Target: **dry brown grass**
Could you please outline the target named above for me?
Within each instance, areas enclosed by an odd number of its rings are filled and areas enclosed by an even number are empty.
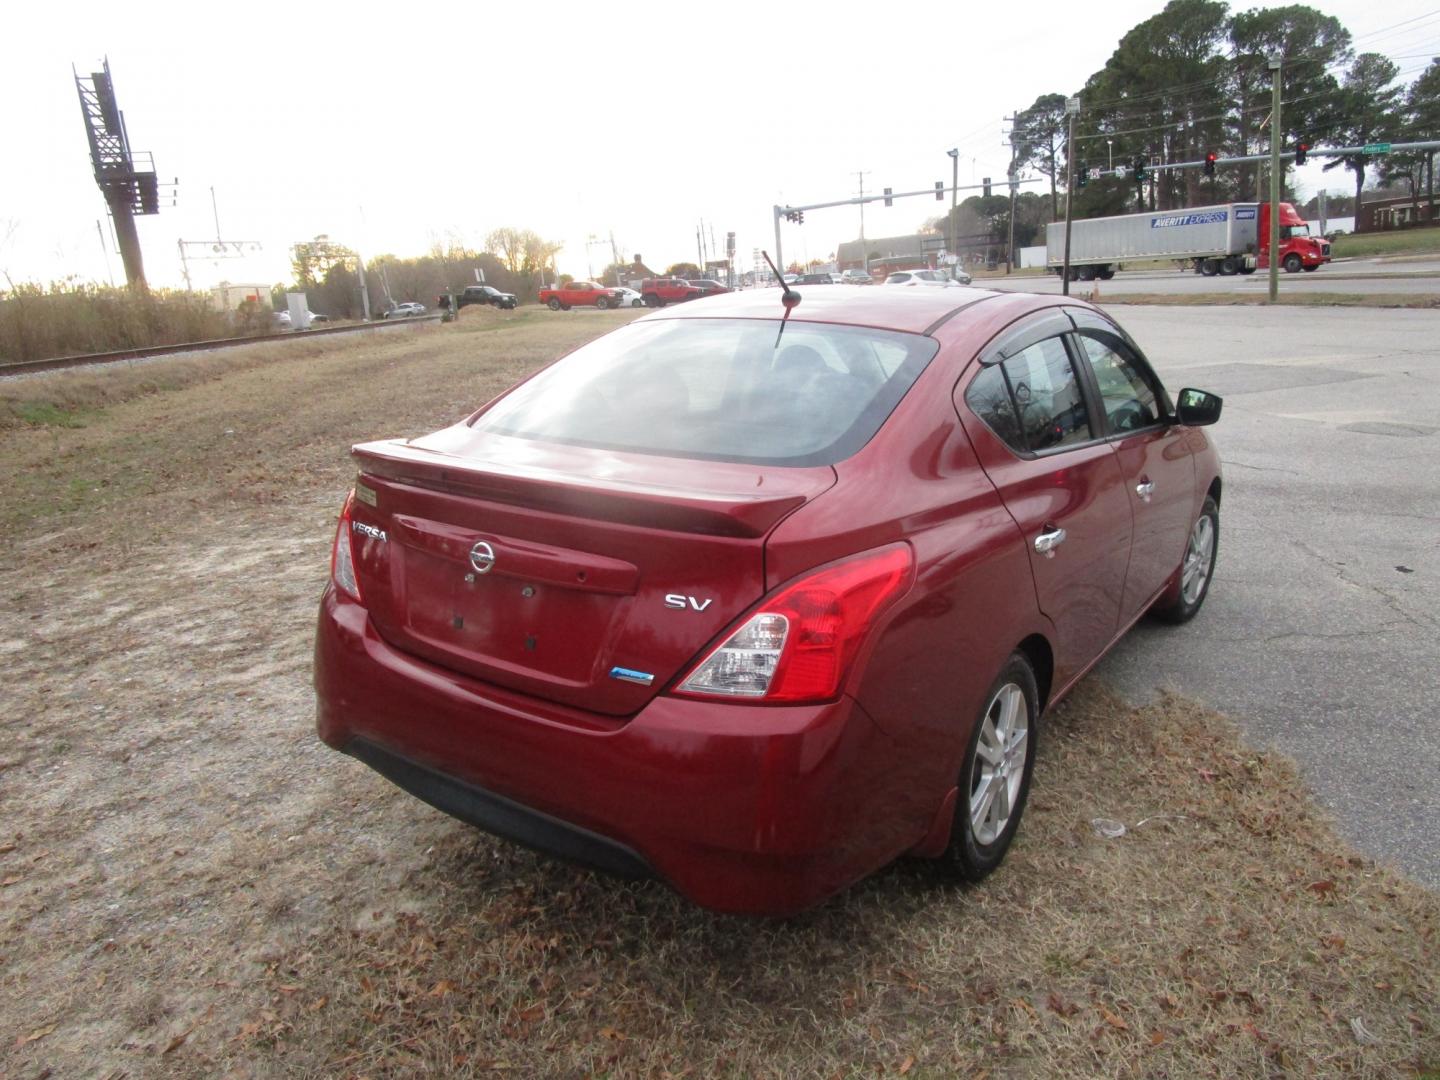
[[[1046,720],[1033,801],[1006,867],[979,889],[944,886],[919,862],[894,866],[805,917],[776,924],[698,912],[658,884],[622,884],[538,858],[444,817],[318,743],[312,732],[308,644],[335,511],[351,470],[343,450],[354,439],[424,431],[452,420],[535,365],[625,317],[623,313],[484,313],[481,318],[360,343],[307,343],[304,358],[242,361],[222,376],[100,407],[81,426],[0,431],[15,482],[0,491],[0,516],[14,560],[0,566],[0,649],[8,668],[0,708],[0,1076],[484,1076],[1111,1076],[1410,1075],[1440,1065],[1440,900],[1348,850],[1312,805],[1289,762],[1245,747],[1226,720],[1179,698],[1133,710],[1092,683]],[[1089,824],[1097,816],[1124,821],[1127,835],[1106,841]]]
[[[157,290],[140,297],[127,289],[66,281],[44,286],[31,283],[12,285],[0,298],[0,365],[44,358],[199,341],[265,331],[269,326],[268,309],[253,309],[246,315],[216,311],[206,295],[178,290]]]

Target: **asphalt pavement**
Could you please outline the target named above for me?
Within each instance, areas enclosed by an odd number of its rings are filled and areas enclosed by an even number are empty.
[[[1440,295],[1440,260],[1353,259],[1321,266],[1313,272],[1279,273],[1281,294],[1288,292],[1392,293]],[[1109,281],[1071,283],[1071,295],[1086,295],[1098,285],[1102,297],[1130,293],[1182,294],[1187,293],[1234,293],[1238,295],[1265,295],[1268,291],[1268,270],[1246,275],[1208,277],[1176,268],[1122,271]],[[1061,292],[1061,282],[1055,274],[1040,275],[976,278],[976,286],[1007,291],[1021,291],[1054,294]]]
[[[1096,669],[1096,675],[1133,700],[1146,700],[1165,687],[1206,702],[1233,717],[1253,746],[1274,746],[1297,760],[1309,784],[1358,848],[1440,888],[1440,312],[1354,308],[1116,307],[1111,312],[1133,334],[1172,391],[1189,385],[1222,394],[1225,413],[1212,431],[1225,465],[1218,567],[1206,605],[1194,621],[1178,629],[1143,620]]]

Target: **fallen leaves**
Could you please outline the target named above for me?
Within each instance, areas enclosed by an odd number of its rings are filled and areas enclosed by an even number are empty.
[[[1101,1003],[1098,1007],[1104,1021],[1109,1025],[1118,1030],[1129,1031],[1129,1024],[1121,1017]]]
[[[17,1047],[38,1041],[56,1030],[57,1026],[53,1024],[32,1031],[28,1034],[17,1038],[14,1044]]]

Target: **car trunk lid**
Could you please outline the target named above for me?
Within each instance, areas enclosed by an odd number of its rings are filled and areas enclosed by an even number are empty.
[[[394,646],[450,669],[552,701],[610,715],[627,715],[638,710],[719,632],[764,593],[764,537],[784,517],[834,484],[830,467],[782,468],[614,452],[482,433],[460,424],[420,440],[367,443],[352,449],[361,470],[354,514],[363,527],[352,535],[361,593],[378,632]]]

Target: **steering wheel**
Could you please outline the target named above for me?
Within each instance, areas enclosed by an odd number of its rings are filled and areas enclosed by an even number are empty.
[[[1139,400],[1131,398],[1108,410],[1109,421],[1116,431],[1128,431],[1137,430],[1148,425],[1151,419],[1149,411]]]

